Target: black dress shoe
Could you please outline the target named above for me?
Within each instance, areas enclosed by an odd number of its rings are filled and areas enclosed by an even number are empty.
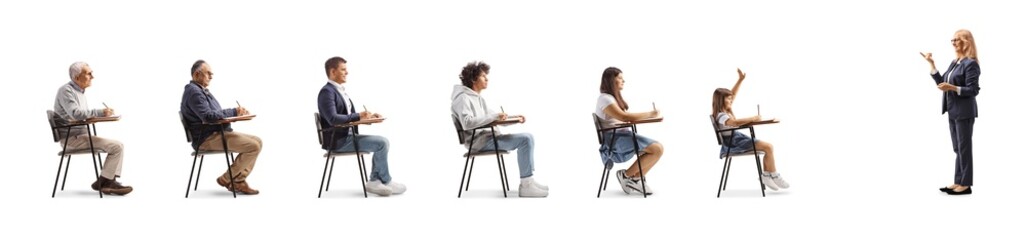
[[[972,190],[971,187],[967,187],[966,189],[960,192],[957,192],[952,189],[947,192],[950,195],[967,195],[972,194]]]
[[[953,190],[952,189],[947,187],[946,187],[939,188],[940,191],[945,193],[949,193]]]

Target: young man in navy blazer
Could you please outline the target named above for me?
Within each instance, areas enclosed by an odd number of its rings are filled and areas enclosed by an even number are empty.
[[[388,196],[394,194],[400,194],[406,191],[406,185],[393,181],[389,173],[388,162],[389,141],[381,136],[360,134],[354,139],[353,134],[359,130],[356,126],[332,130],[324,133],[328,138],[322,144],[323,149],[339,152],[356,151],[354,141],[358,141],[361,151],[372,152],[372,168],[369,181],[366,185],[366,189],[370,192],[382,196]],[[347,82],[348,71],[346,65],[347,61],[341,57],[336,56],[329,59],[325,62],[325,70],[329,80],[321,89],[318,96],[318,108],[320,115],[320,123],[324,126],[334,126],[369,118],[380,118],[380,114],[372,113],[367,111],[357,112],[353,103],[349,97],[343,84]]]

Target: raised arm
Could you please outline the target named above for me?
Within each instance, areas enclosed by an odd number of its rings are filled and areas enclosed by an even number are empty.
[[[935,84],[939,84],[943,82],[945,82],[944,81],[942,77],[937,70],[933,59],[932,58],[932,53],[926,53],[920,52],[921,56],[929,63],[931,70],[930,75],[931,73],[931,76],[935,82]]]
[[[745,78],[746,74],[743,72],[738,68],[737,70],[738,74],[738,79],[731,91],[734,96],[735,100],[737,98],[739,90],[741,84]]]

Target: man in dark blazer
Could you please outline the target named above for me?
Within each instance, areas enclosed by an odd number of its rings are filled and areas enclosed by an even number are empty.
[[[381,196],[388,196],[394,194],[400,194],[406,191],[406,186],[391,179],[388,166],[388,159],[389,143],[387,139],[381,136],[359,134],[354,140],[353,134],[358,132],[357,126],[326,131],[323,135],[328,138],[321,144],[323,149],[338,152],[349,152],[356,151],[354,141],[358,141],[360,151],[372,152],[372,168],[369,181],[366,185],[366,190]],[[348,72],[345,59],[336,56],[327,60],[325,64],[325,70],[329,80],[321,89],[318,96],[318,109],[320,116],[319,120],[322,126],[334,126],[370,118],[380,118],[380,114],[372,113],[367,111],[357,112],[343,85],[347,80]]]
[[[973,182],[972,153],[972,138],[974,121],[978,114],[976,97],[979,93],[980,89],[979,81],[980,69],[976,55],[974,41],[968,31],[959,30],[951,41],[957,53],[957,59],[953,61],[945,73],[940,74],[936,68],[930,53],[921,53],[931,66],[931,75],[937,86],[943,93],[942,114],[947,113],[953,149],[957,156],[954,184],[948,187],[939,188],[943,192],[954,195],[971,194]]]

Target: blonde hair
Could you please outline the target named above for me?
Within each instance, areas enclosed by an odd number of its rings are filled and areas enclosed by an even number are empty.
[[[961,50],[956,53],[958,58],[970,58],[978,61],[977,50],[974,38],[972,34],[969,30],[965,29],[961,29],[955,32],[956,37],[965,42],[964,49],[958,49]]]

